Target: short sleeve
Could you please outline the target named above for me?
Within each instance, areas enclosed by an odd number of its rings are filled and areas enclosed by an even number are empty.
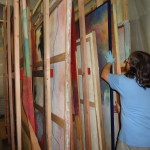
[[[108,82],[111,88],[119,92],[121,88],[120,81],[122,77],[122,75],[119,75],[109,74],[108,78]]]

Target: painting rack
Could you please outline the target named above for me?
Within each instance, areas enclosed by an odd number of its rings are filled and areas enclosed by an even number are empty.
[[[99,77],[100,75],[98,71],[98,60],[96,51],[96,39],[94,31],[87,35],[86,36],[85,16],[106,2],[106,0],[98,0],[93,2],[92,0],[82,1],[84,0],[78,0],[78,7],[74,10],[77,15],[75,16],[75,20],[79,21],[80,31],[80,36],[76,46],[83,50],[79,54],[76,52],[76,59],[77,65],[76,69],[78,78],[77,83],[79,95],[78,96],[80,106],[79,107],[79,114],[75,116],[72,97],[71,64],[71,22],[72,0],[55,0],[51,1],[43,0],[39,0],[31,12],[30,9],[30,5],[28,0],[26,5],[28,26],[27,27],[29,46],[29,54],[31,73],[34,114],[41,113],[43,124],[42,128],[44,144],[39,140],[38,132],[35,132],[25,112],[22,102],[24,70],[25,66],[24,65],[25,58],[23,52],[24,43],[23,39],[22,14],[23,5],[21,3],[25,1],[14,0],[13,7],[13,16],[10,12],[10,1],[7,1],[7,5],[4,9],[4,20],[0,20],[3,25],[3,33],[8,36],[3,36],[4,42],[3,48],[4,50],[3,60],[4,66],[4,85],[5,113],[6,119],[5,123],[7,128],[7,137],[12,146],[12,150],[16,149],[20,150],[26,145],[30,149],[40,150],[42,144],[44,145],[43,149],[63,149],[65,150],[76,149],[76,145],[80,149],[93,149],[93,144],[94,134],[96,134],[98,149],[102,150],[106,148],[101,97],[102,92]],[[114,40],[113,51],[113,55],[117,58],[114,67],[114,72],[120,74],[121,72],[118,35],[117,36],[118,29],[116,1],[112,1],[112,16],[113,20],[112,24],[113,34],[112,39]],[[44,47],[44,58],[41,57],[40,51],[38,46],[39,42],[39,36],[41,27],[43,27]],[[91,81],[88,78],[92,78],[95,99],[93,102],[90,98],[90,91],[92,91]],[[87,53],[87,42],[92,43],[91,57],[90,59]],[[123,0],[124,7],[123,10],[126,11],[127,1]],[[123,18],[128,18],[128,13],[124,11]],[[96,126],[97,132],[93,134],[93,126]],[[79,69],[79,56],[81,56],[81,66]],[[91,58],[91,67],[90,69],[88,62]],[[96,113],[92,116],[91,108]],[[82,88],[81,85],[80,76],[82,79]],[[116,96],[117,101],[119,102],[119,97]],[[117,119],[120,117],[117,113]],[[94,125],[90,123],[94,121]]]

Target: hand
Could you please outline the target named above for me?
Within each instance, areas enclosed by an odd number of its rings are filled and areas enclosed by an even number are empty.
[[[121,109],[119,104],[115,101],[114,110],[115,113],[120,113]]]
[[[117,59],[115,58],[113,58],[113,57],[110,50],[106,53],[106,54],[105,58],[108,64],[108,62],[111,63],[115,63],[113,62]]]

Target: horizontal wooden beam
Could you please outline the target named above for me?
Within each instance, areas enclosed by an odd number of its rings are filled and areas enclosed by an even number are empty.
[[[93,102],[89,101],[90,108],[91,107],[95,107],[95,102]],[[80,103],[83,104],[84,104],[84,101],[81,99],[80,98]]]
[[[52,113],[51,112],[52,121],[54,121],[57,125],[61,126],[64,130],[65,128],[65,120],[56,115]],[[41,106],[35,103],[34,104],[35,108],[39,110],[40,112],[44,114],[44,108]]]
[[[0,24],[1,23],[7,22],[4,20],[0,20]]]
[[[66,55],[67,54],[63,53],[58,55],[57,55],[50,58],[50,64],[61,62],[61,61],[65,61]],[[42,61],[35,63],[33,67],[38,67],[43,66],[43,61]]]
[[[43,114],[44,114],[44,108],[41,106],[35,103],[34,102],[34,107],[38,110]]]
[[[66,57],[65,53],[64,53],[57,55],[50,58],[50,64],[57,63],[63,61],[65,61],[65,57]],[[43,66],[43,61],[39,61],[41,62],[37,62],[36,65],[35,63],[33,67],[38,67]],[[23,58],[20,58],[20,68],[24,67],[23,66]]]
[[[65,120],[52,113],[51,116],[52,114],[51,118],[52,116],[52,121],[53,121],[64,129],[65,129]]]

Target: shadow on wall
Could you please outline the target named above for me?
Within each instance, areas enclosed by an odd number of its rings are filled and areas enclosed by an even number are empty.
[[[150,1],[146,0],[128,0],[129,12],[129,19],[131,27],[131,50],[141,50],[150,53],[150,32],[149,28],[150,24],[150,18],[149,20],[150,14]]]

